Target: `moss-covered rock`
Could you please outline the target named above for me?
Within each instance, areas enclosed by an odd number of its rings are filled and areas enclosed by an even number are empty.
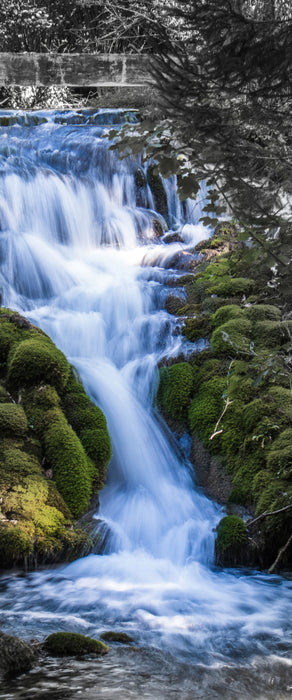
[[[16,565],[21,561],[25,561],[33,551],[33,545],[31,537],[26,531],[10,523],[3,525],[0,520],[0,568],[6,569],[7,568],[11,568]]]
[[[224,517],[220,522],[217,529],[216,550],[216,554],[217,562],[225,566],[230,566],[237,565],[244,556],[244,550],[247,544],[247,531],[244,521],[239,517],[235,515],[230,515]]]
[[[214,353],[221,355],[233,355],[248,354],[250,353],[251,331],[251,323],[247,320],[243,318],[236,318],[228,321],[215,329],[212,334],[211,339],[211,343]]]
[[[44,433],[44,441],[45,449],[50,466],[52,467],[54,480],[58,488],[74,517],[77,517],[84,513],[88,506],[91,493],[91,483],[86,454],[82,444],[73,430],[69,425],[60,409],[53,409],[46,414],[47,426]]]
[[[218,442],[218,438],[211,442],[210,438],[213,433],[216,424],[222,412],[224,405],[224,400],[223,396],[226,391],[226,378],[214,377],[201,384],[191,403],[189,411],[189,417],[190,427],[193,432],[199,436],[205,446],[207,446],[211,449],[217,449]]]
[[[64,390],[69,374],[69,364],[62,352],[44,335],[39,337],[25,340],[16,347],[9,358],[9,373],[8,377],[10,384],[14,387],[20,388],[38,384],[42,382],[50,384],[60,391]]]
[[[183,362],[166,368],[161,368],[160,373],[160,382],[157,397],[157,403],[164,413],[171,419],[177,421],[182,420],[186,412],[189,403],[193,385],[193,370],[189,363]]]
[[[277,307],[272,305],[266,304],[256,304],[251,306],[244,309],[244,313],[246,317],[254,323],[267,320],[276,322],[281,319],[281,310]]]
[[[103,655],[109,652],[109,647],[102,642],[81,634],[66,632],[57,632],[48,636],[43,644],[44,651],[53,656],[83,656],[88,654],[93,655]]]
[[[23,408],[19,405],[12,403],[7,403],[3,404],[0,404],[0,435],[14,435],[23,437],[26,433],[28,429],[28,425],[26,416]]]
[[[129,644],[133,642],[134,641],[133,637],[129,636],[127,633],[110,630],[103,633],[100,636],[101,639],[107,642],[113,642],[125,644]]]
[[[213,327],[216,328],[224,324],[232,319],[236,319],[244,315],[243,310],[239,306],[234,304],[235,305],[230,305],[220,306],[211,317],[211,322]]]
[[[255,282],[253,279],[245,278],[234,278],[227,276],[220,281],[216,284],[209,287],[209,294],[216,294],[220,297],[229,297],[241,295],[246,295],[251,293],[255,286]]]
[[[266,348],[275,348],[280,347],[290,340],[290,330],[288,324],[284,322],[266,320],[264,321],[259,321],[254,325],[253,332],[253,336],[256,346]]]
[[[211,332],[211,325],[208,318],[204,316],[198,317],[188,318],[184,323],[181,330],[182,333],[189,341],[194,342],[202,338],[205,338],[209,336]]]

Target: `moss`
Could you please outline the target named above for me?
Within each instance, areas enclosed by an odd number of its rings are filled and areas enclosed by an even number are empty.
[[[25,559],[33,551],[33,545],[30,536],[19,527],[9,524],[4,526],[0,522],[0,568],[10,568],[21,559]]]
[[[222,377],[226,375],[226,369],[221,361],[217,359],[206,359],[206,360],[201,367],[197,367],[194,378],[194,388],[196,389],[203,383],[214,377]]]
[[[55,507],[60,513],[62,513],[67,520],[71,518],[71,514],[69,509],[63,498],[57,489],[56,484],[52,480],[48,480],[47,483],[48,487],[48,491],[46,501],[46,505]]]
[[[58,489],[69,507],[74,517],[77,517],[84,513],[88,505],[91,493],[91,483],[85,451],[73,429],[69,426],[60,409],[53,409],[46,414],[48,425],[44,434],[44,442],[46,454],[53,471],[53,477]]]
[[[235,515],[230,515],[223,518],[220,522],[217,531],[217,537],[216,546],[219,552],[223,554],[230,548],[239,545],[245,544],[247,540],[247,532],[246,527],[242,519]]]
[[[174,420],[182,420],[186,413],[186,410],[189,403],[193,385],[193,371],[189,363],[182,362],[160,370],[160,383],[157,396],[157,403],[162,409],[166,416]]]
[[[16,404],[12,403],[10,404],[6,403],[4,404],[0,404],[0,435],[9,435],[24,436],[26,433],[28,428],[27,419],[24,411],[22,407]]]
[[[171,294],[166,298],[165,303],[165,308],[168,313],[174,315],[178,315],[179,311],[181,310],[182,304],[182,300],[180,297],[173,295],[175,294]]]
[[[252,483],[252,491],[253,495],[256,500],[260,497],[263,491],[269,486],[273,479],[273,475],[265,469],[261,469],[255,476]]]
[[[134,640],[133,638],[126,633],[122,632],[110,631],[106,631],[100,635],[100,638],[108,642],[116,642],[124,644],[128,644],[133,642]]]
[[[222,433],[220,437],[220,444],[223,455],[230,458],[238,454],[238,452],[242,446],[245,438],[245,434],[242,421],[242,414],[243,402],[238,398],[234,398],[230,404],[220,423],[219,429],[222,429]]]
[[[57,632],[48,636],[43,644],[43,647],[46,652],[54,656],[82,656],[87,654],[100,655],[104,655],[109,651],[109,647],[102,642],[81,634],[65,632]]]
[[[268,453],[267,458],[267,466],[272,472],[278,476],[280,475],[285,478],[291,477],[292,471],[292,428],[288,428],[283,431],[273,443],[271,448]]]
[[[215,377],[203,383],[202,383],[192,401],[189,411],[189,420],[191,429],[203,442],[210,449],[214,449],[218,448],[218,439],[217,436],[211,444],[210,439],[216,424],[222,412],[224,404],[223,395],[226,390],[226,378],[221,378]]]
[[[281,316],[281,312],[278,307],[266,304],[257,304],[252,306],[251,306],[244,309],[244,313],[246,317],[254,323],[267,320],[276,322],[280,320]]]
[[[13,347],[19,343],[22,337],[21,331],[12,323],[8,320],[2,316],[2,319],[0,316],[0,363],[6,363],[8,355],[12,347]]]
[[[8,379],[12,386],[20,388],[38,384],[42,382],[50,384],[59,391],[63,390],[68,378],[69,372],[69,365],[63,353],[45,336],[39,336],[22,342],[16,347],[9,360],[9,370]]]
[[[206,316],[202,316],[198,318],[190,318],[186,320],[182,327],[181,332],[189,341],[194,342],[202,338],[206,338],[211,332],[211,326],[207,317]]]
[[[283,485],[279,481],[273,480],[264,488],[261,493],[258,500],[256,510],[256,516],[264,512],[270,512],[277,509],[277,499],[281,494],[283,489]]]
[[[98,428],[93,428],[81,432],[81,442],[88,456],[93,460],[96,465],[100,467],[107,464],[111,457],[111,444],[109,436],[106,430]]]
[[[253,337],[257,346],[266,348],[274,348],[279,347],[289,341],[290,335],[290,331],[285,322],[264,320],[266,321],[258,321],[255,325],[253,329]]]
[[[263,454],[254,452],[249,455],[245,455],[238,458],[236,471],[233,478],[233,484],[234,490],[229,498],[235,502],[240,503],[243,505],[250,505],[253,501],[254,494],[253,491],[253,481],[257,473],[262,471],[265,464],[264,456]]]
[[[233,305],[227,305],[219,307],[211,317],[211,322],[214,328],[216,328],[221,325],[232,319],[235,319],[243,316],[243,312],[241,308],[235,304]]]
[[[5,386],[0,385],[0,404],[3,403],[10,403],[10,399],[6,390],[4,387]]]
[[[245,403],[246,402],[251,401],[254,397],[256,389],[255,389],[253,380],[249,377],[235,374],[232,374],[229,379],[229,383],[228,394],[231,399],[238,399]]]
[[[209,294],[216,294],[222,297],[230,297],[239,295],[248,294],[252,291],[255,285],[254,280],[247,278],[233,278],[226,275],[222,281],[216,284],[209,287]]]
[[[232,319],[215,329],[212,334],[211,339],[211,345],[214,352],[220,355],[231,354],[250,353],[250,339],[251,323],[243,318],[238,318],[236,319]]]

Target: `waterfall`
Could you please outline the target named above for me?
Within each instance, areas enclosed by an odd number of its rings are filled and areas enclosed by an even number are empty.
[[[203,190],[195,203],[183,209],[174,193],[175,181],[166,182],[169,224],[179,231],[182,242],[164,243],[163,234],[158,237],[155,221],[163,227],[163,218],[153,212],[154,199],[146,180],[143,186],[143,206],[137,206],[136,172],[143,170],[139,157],[121,161],[108,149],[104,134],[108,124],[118,121],[118,113],[102,111],[101,116],[91,114],[80,122],[69,113],[62,120],[59,113],[34,114],[33,126],[27,116],[2,130],[0,153],[0,280],[3,305],[16,309],[49,334],[77,370],[90,397],[101,406],[106,416],[113,445],[113,455],[95,524],[104,542],[103,553],[90,555],[52,573],[41,572],[10,580],[3,594],[2,619],[9,624],[22,619],[30,632],[41,619],[46,630],[56,629],[57,624],[96,635],[105,625],[132,630],[141,642],[172,649],[204,662],[213,662],[237,654],[269,653],[283,636],[288,621],[289,583],[277,577],[216,570],[213,563],[215,529],[222,509],[196,490],[190,468],[173,446],[152,408],[160,359],[190,353],[189,343],[179,334],[179,321],[165,311],[164,303],[172,281],[180,275],[171,262],[183,251],[192,250],[197,242],[210,234],[199,222]]]

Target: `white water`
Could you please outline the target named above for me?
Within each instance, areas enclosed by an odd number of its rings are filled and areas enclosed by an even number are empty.
[[[179,456],[153,413],[152,402],[157,380],[157,362],[162,358],[189,349],[178,333],[177,320],[162,309],[166,297],[173,289],[166,284],[178,274],[168,269],[175,254],[210,234],[197,222],[200,215],[200,203],[187,209],[191,219],[181,230],[185,243],[166,244],[155,239],[152,222],[153,198],[148,190],[144,208],[136,208],[134,174],[138,162],[118,162],[114,153],[108,153],[99,126],[57,126],[51,117],[47,123],[33,127],[13,126],[1,130],[0,224],[0,244],[2,304],[20,311],[48,333],[76,367],[91,398],[101,406],[106,415],[113,446],[113,456],[97,519],[97,528],[102,520],[107,534],[105,555],[90,555],[56,571],[31,574],[25,578],[11,578],[3,591],[1,623],[25,635],[65,628],[96,634],[106,627],[130,630],[139,642],[159,646],[210,664],[230,658],[245,661],[254,654],[287,653],[291,584],[277,577],[231,571],[217,571],[213,568],[214,530],[222,510],[195,489],[188,467]],[[178,201],[173,197],[173,183],[167,183],[170,221],[182,215]]]

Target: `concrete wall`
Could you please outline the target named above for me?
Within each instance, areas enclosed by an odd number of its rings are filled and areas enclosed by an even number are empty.
[[[95,55],[89,54],[57,54],[45,53],[41,54],[31,53],[0,53],[0,86],[9,86],[14,85],[25,86],[34,85],[43,86],[58,85],[90,87],[116,87],[139,88],[152,83],[149,68],[151,57],[145,54],[99,54]]]

